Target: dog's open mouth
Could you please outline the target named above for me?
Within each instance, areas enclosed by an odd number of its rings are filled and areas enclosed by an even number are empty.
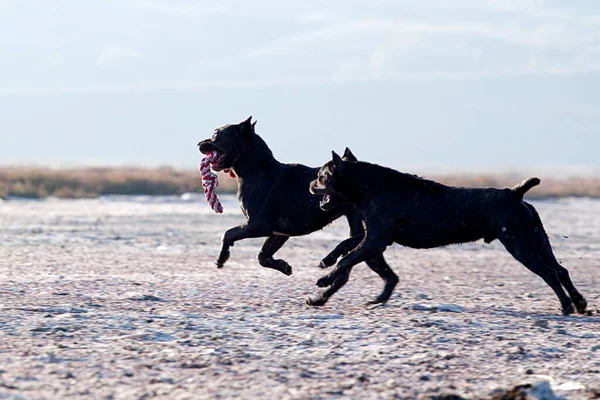
[[[225,161],[226,157],[224,153],[216,150],[213,151],[217,153],[217,157],[215,159],[211,164],[212,169],[215,171],[221,171],[225,169]]]
[[[321,200],[320,203],[320,207],[323,209],[327,208],[329,206],[331,199],[331,198],[330,194],[325,194]]]
[[[224,171],[222,172],[228,173],[231,178],[235,178],[235,175],[231,169],[231,163],[232,165],[231,157],[219,147],[213,143],[210,139],[198,143],[199,151],[203,154],[207,154],[211,152],[216,152],[217,156],[213,162],[211,163],[211,167],[214,171],[219,172]]]
[[[219,172],[221,171],[227,174],[232,178],[236,178],[235,174],[230,167],[227,166],[231,163],[229,163],[226,154],[218,151],[216,151],[217,153],[217,157],[215,161],[211,164],[211,168],[215,171]]]

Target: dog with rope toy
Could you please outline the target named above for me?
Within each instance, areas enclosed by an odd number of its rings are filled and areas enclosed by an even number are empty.
[[[381,256],[387,247],[395,243],[411,248],[424,249],[476,241],[482,239],[487,243],[498,239],[514,258],[545,281],[555,293],[560,302],[562,313],[567,316],[576,310],[583,315],[586,311],[587,301],[574,286],[567,271],[556,259],[539,215],[532,205],[523,200],[525,193],[540,183],[538,178],[527,179],[510,189],[453,187],[370,163],[344,160],[332,151],[332,159],[319,170],[317,177],[309,186],[310,193],[324,197],[336,196],[359,207],[363,212],[365,234],[363,238],[350,238],[338,246],[340,253],[350,252],[340,260],[334,270],[317,281],[317,286],[325,289],[309,297],[307,303],[314,306],[322,305],[348,281],[351,269],[358,263]],[[391,290],[379,296],[389,297]]]
[[[216,129],[211,138],[201,141],[198,145],[201,153],[210,157],[209,166],[215,171],[227,171],[237,179],[238,189],[237,197],[246,219],[245,223],[227,230],[222,237],[220,250],[216,262],[218,268],[222,268],[230,256],[230,248],[239,240],[262,237],[267,238],[258,256],[259,265],[274,269],[288,275],[292,275],[292,267],[284,260],[274,259],[274,255],[287,241],[290,237],[306,235],[321,229],[339,217],[345,216],[350,226],[351,237],[363,235],[361,211],[355,205],[338,201],[335,196],[331,196],[325,201],[320,201],[321,197],[310,193],[306,188],[320,169],[298,164],[281,163],[276,159],[264,140],[255,131],[255,125],[250,118],[238,124],[226,125]],[[378,274],[388,276],[391,271],[381,255],[371,260],[367,260],[367,265]],[[348,161],[357,161],[354,156],[347,148],[343,158]],[[339,257],[335,256],[324,259],[327,261]],[[207,194],[209,205],[212,198]]]

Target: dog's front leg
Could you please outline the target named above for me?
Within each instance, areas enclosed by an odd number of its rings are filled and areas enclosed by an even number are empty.
[[[319,266],[324,269],[331,266],[335,264],[338,258],[346,255],[357,247],[361,243],[364,238],[364,234],[361,234],[347,239],[343,241],[339,244],[326,256],[321,261]]]
[[[229,248],[236,242],[243,239],[269,236],[271,233],[268,228],[261,226],[254,226],[250,224],[245,224],[230,229],[225,232],[221,240],[221,248],[216,263],[218,268],[222,268],[230,256],[230,252]]]
[[[380,243],[366,240],[352,252],[343,258],[331,272],[318,280],[316,284],[320,287],[326,287],[331,285],[337,277],[351,270],[355,265],[372,259],[381,255],[385,250],[386,246]]]
[[[382,254],[387,246],[392,243],[387,243],[388,239],[382,239],[387,236],[375,236],[367,235],[358,247],[339,262],[335,269],[328,274],[317,281],[317,286],[327,288],[316,295],[310,296],[306,300],[309,305],[317,306],[324,305],[330,297],[340,289],[348,280],[350,272],[353,266],[361,262],[374,259]]]
[[[326,289],[314,295],[309,296],[306,300],[306,304],[313,306],[320,306],[325,304],[331,296],[337,292],[342,287],[346,284],[349,279],[349,275],[353,266],[361,262],[373,259],[376,255],[381,255],[386,247],[368,245],[370,246],[365,247],[364,242],[354,251],[342,259],[331,273],[319,279],[316,284],[321,287]]]

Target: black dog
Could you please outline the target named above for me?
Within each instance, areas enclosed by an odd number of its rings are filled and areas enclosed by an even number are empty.
[[[557,262],[539,216],[533,206],[523,200],[524,193],[541,182],[536,178],[528,179],[510,189],[452,187],[366,162],[351,162],[343,160],[333,151],[333,159],[324,165],[310,186],[310,191],[315,194],[337,196],[350,203],[358,205],[362,209],[366,233],[364,238],[349,238],[336,249],[341,254],[358,245],[353,251],[342,259],[331,273],[318,280],[317,285],[326,289],[315,296],[310,296],[307,302],[312,305],[321,305],[347,282],[350,271],[354,265],[382,254],[387,247],[395,242],[408,247],[422,249],[475,241],[481,239],[488,243],[496,239],[500,240],[512,256],[544,280],[553,290],[560,300],[563,314],[567,315],[574,312],[573,303],[579,313],[586,313],[587,302],[574,286],[567,270]],[[388,299],[392,292],[387,290],[379,296]]]
[[[334,194],[328,202],[320,204],[320,196],[313,195],[306,189],[319,170],[298,164],[284,164],[276,160],[271,151],[261,137],[256,134],[250,118],[240,124],[228,125],[216,129],[212,138],[201,141],[198,145],[200,152],[205,153],[216,150],[223,155],[217,165],[212,165],[215,171],[230,170],[236,175],[238,184],[238,200],[247,219],[245,224],[230,229],[223,235],[221,248],[217,260],[217,265],[220,269],[230,256],[230,248],[237,241],[248,238],[267,237],[258,257],[260,265],[277,270],[290,276],[293,268],[283,260],[274,259],[273,255],[280,249],[290,236],[306,235],[322,228],[344,214],[349,221],[351,236],[363,237],[362,211],[355,205],[340,201]],[[382,276],[394,275],[382,256],[379,255],[366,261],[369,267]],[[347,148],[344,156],[347,162],[357,160]],[[329,261],[340,256],[327,256],[321,264],[326,266]]]

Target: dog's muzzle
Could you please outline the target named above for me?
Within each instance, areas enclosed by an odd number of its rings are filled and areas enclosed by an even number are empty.
[[[309,190],[311,194],[315,195],[324,194],[324,189],[326,189],[322,186],[320,186],[318,180],[313,180],[309,186]]]
[[[200,141],[197,146],[198,146],[200,152],[204,154],[207,154],[213,151],[217,151],[221,153],[225,153],[217,144],[216,146],[212,140],[213,139],[205,139],[207,140]]]

